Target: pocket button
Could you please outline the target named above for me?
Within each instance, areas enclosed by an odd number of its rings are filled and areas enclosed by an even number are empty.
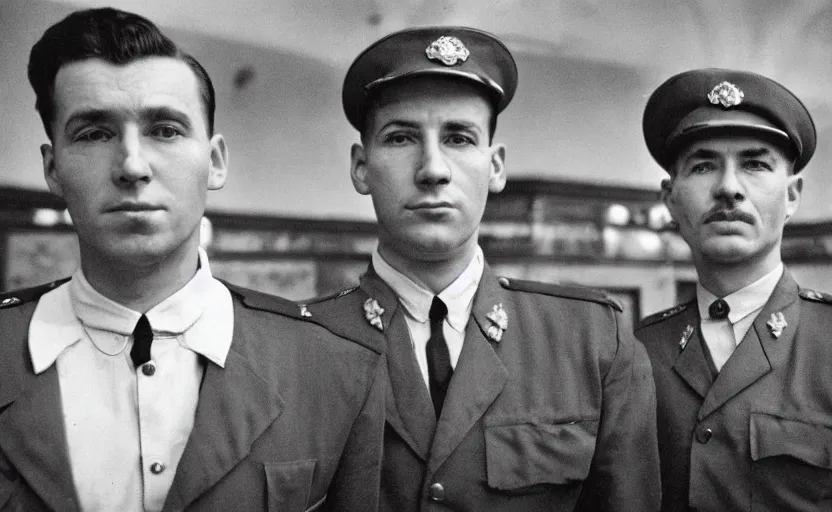
[[[709,428],[703,428],[698,430],[697,429],[696,437],[697,441],[704,444],[709,442],[713,434],[712,430]]]
[[[429,489],[429,494],[430,498],[434,501],[440,502],[444,500],[445,496],[445,492],[444,488],[441,483],[432,483]]]

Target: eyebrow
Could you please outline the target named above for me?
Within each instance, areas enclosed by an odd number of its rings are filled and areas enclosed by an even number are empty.
[[[192,129],[192,123],[189,116],[185,113],[177,109],[165,106],[146,107],[140,111],[140,118],[146,122],[151,122],[168,119],[174,120],[180,123],[187,129]],[[73,113],[67,120],[64,127],[65,131],[72,123],[96,123],[109,121],[113,121],[118,117],[114,111],[103,109],[83,109]]]
[[[721,156],[719,152],[707,149],[701,148],[692,152],[684,158],[684,163],[688,163],[692,160],[701,159],[708,160],[713,159],[717,159]]]
[[[772,152],[766,148],[757,148],[753,149],[749,149],[741,151],[739,155],[744,158],[757,158],[762,157],[771,156]]]
[[[479,125],[476,124],[476,123],[464,121],[453,120],[448,122],[442,127],[453,131],[467,130],[474,131],[478,133],[482,131]]]

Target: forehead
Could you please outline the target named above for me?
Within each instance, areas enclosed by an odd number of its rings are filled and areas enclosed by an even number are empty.
[[[757,152],[763,149],[776,158],[786,159],[785,153],[781,145],[761,137],[750,135],[739,135],[723,134],[698,139],[684,146],[677,154],[676,163],[680,163],[692,156],[701,156],[708,155],[725,158],[739,155],[748,152]]]
[[[87,59],[62,66],[56,76],[54,94],[57,120],[65,119],[78,110],[95,109],[128,113],[139,111],[143,108],[162,106],[173,107],[197,117],[201,106],[197,78],[187,64],[177,59],[165,57],[151,57],[136,60],[124,65],[117,65],[98,59]]]
[[[400,117],[410,122],[429,121],[462,120],[482,125],[487,128],[493,107],[485,92],[476,86],[461,80],[433,77],[419,77],[398,82],[387,86],[376,94],[370,106],[370,119],[387,122]]]

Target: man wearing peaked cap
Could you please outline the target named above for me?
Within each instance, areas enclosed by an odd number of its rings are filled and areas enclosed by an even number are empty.
[[[652,156],[671,176],[662,183],[664,200],[690,248],[698,274],[697,293],[694,301],[645,318],[636,333],[650,355],[657,389],[659,445],[662,468],[662,509],[667,511],[784,510],[794,511],[827,510],[832,504],[832,462],[826,455],[832,442],[832,346],[827,339],[832,326],[832,302],[826,294],[800,288],[782,264],[780,252],[784,224],[798,209],[802,188],[801,171],[810,160],[817,144],[814,125],[808,110],[796,96],[774,80],[748,72],[704,68],[677,75],[662,84],[648,100],[643,119],[644,136]]]
[[[505,183],[505,146],[493,141],[497,115],[511,102],[518,80],[513,56],[497,38],[481,31],[462,27],[432,27],[397,32],[368,47],[352,64],[344,81],[343,98],[346,117],[360,133],[361,143],[352,147],[351,175],[356,191],[371,196],[378,219],[379,244],[358,289],[306,304],[308,312],[346,335],[380,341],[387,349],[389,385],[381,492],[382,511],[449,510],[472,511],[563,510],[649,511],[658,509],[658,459],[655,434],[654,389],[646,352],[622,323],[620,306],[600,292],[495,277],[478,244],[479,227],[488,194],[501,192]]]

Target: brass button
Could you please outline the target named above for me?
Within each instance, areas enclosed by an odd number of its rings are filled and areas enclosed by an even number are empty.
[[[444,488],[441,483],[432,483],[429,489],[429,495],[432,500],[439,502],[443,501],[445,498],[445,492]]]
[[[152,363],[149,362],[142,365],[142,372],[144,375],[149,377],[154,375],[156,371],[156,366]]]
[[[150,469],[151,473],[155,474],[156,475],[160,474],[166,469],[165,465],[159,462],[155,462],[151,464]]]
[[[697,431],[696,436],[697,441],[704,444],[708,442],[711,438],[713,434],[712,430],[709,428],[704,428]]]

